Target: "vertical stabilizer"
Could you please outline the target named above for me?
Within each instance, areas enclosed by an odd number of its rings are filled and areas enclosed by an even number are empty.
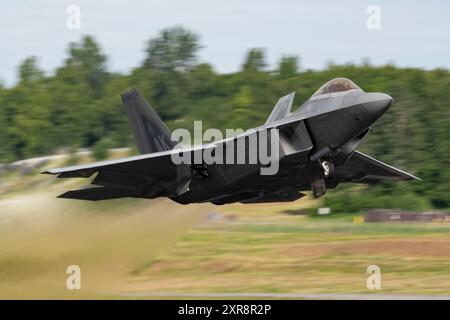
[[[121,94],[122,101],[139,150],[141,154],[145,154],[171,150],[175,145],[175,143],[171,141],[171,132],[157,114],[139,93],[136,89],[132,89]]]

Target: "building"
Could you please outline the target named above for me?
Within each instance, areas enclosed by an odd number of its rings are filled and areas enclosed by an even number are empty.
[[[401,210],[393,209],[373,209],[365,211],[364,222],[368,223],[385,222],[417,222],[450,221],[450,214],[442,212],[418,212]]]

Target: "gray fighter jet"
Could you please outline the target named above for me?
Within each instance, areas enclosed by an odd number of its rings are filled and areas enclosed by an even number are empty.
[[[334,188],[341,182],[372,184],[384,180],[401,181],[419,179],[410,174],[381,162],[356,150],[358,145],[371,129],[371,125],[389,109],[393,100],[389,95],[382,93],[367,93],[346,78],[337,78],[326,83],[313,94],[298,110],[290,112],[295,93],[280,98],[264,125],[234,137],[212,142],[201,146],[180,149],[175,147],[177,142],[171,140],[171,133],[156,113],[135,89],[123,93],[121,97],[141,155],[120,159],[54,169],[43,172],[63,178],[81,177],[88,178],[96,174],[90,185],[84,189],[69,191],[58,197],[63,198],[90,200],[102,200],[126,197],[146,198],[167,197],[181,204],[208,202],[216,204],[224,204],[236,202],[249,203],[283,202],[296,200],[305,195],[301,191],[311,190],[316,198],[322,195],[330,188]],[[234,160],[242,152],[249,151],[262,132],[277,128],[278,138],[278,172],[270,175],[262,175],[260,169],[268,165],[249,161],[217,163],[174,163],[173,156],[189,154],[193,156],[221,148],[226,150],[232,144]]]

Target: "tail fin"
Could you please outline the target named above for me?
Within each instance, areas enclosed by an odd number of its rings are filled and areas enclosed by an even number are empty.
[[[279,99],[272,111],[265,124],[268,124],[273,122],[284,118],[288,116],[290,112],[294,98],[295,94],[295,92],[293,92]]]
[[[121,94],[122,101],[139,150],[141,154],[144,154],[171,150],[175,145],[175,143],[171,141],[171,132],[157,114],[139,93],[136,89],[132,89]]]

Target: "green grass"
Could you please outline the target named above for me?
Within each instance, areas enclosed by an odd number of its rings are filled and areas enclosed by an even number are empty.
[[[163,256],[143,267],[133,275],[134,280],[130,282],[130,291],[220,292],[313,293],[322,292],[347,293],[370,292],[366,287],[366,269],[371,264],[378,264],[382,271],[382,293],[450,294],[450,225],[443,223],[393,224],[354,224],[349,216],[342,214],[334,216],[330,219],[307,216],[291,216],[288,222],[282,212],[285,208],[266,214],[262,220],[238,219],[244,214],[241,207],[231,207],[223,209],[224,214],[237,213],[238,218],[230,222],[226,221],[204,224],[182,237],[170,254]],[[252,207],[250,211],[263,209]]]

